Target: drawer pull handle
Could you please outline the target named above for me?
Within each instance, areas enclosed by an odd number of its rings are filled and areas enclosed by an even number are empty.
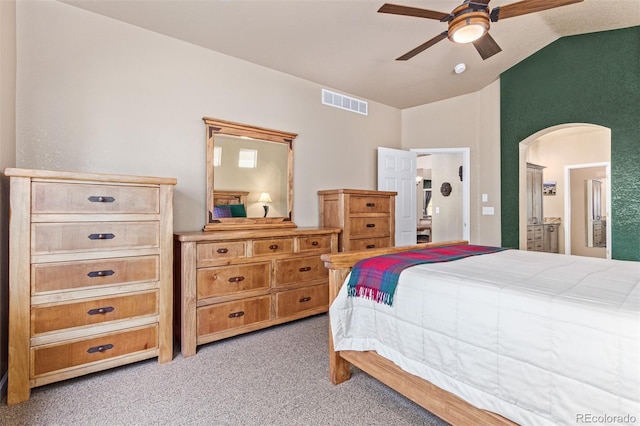
[[[371,223],[370,224],[366,224],[366,227],[369,228],[374,228],[375,226],[375,224]]]
[[[243,276],[239,276],[235,277],[232,277],[228,279],[228,281],[233,283],[236,282],[240,282],[244,280],[246,278]]]
[[[90,234],[88,237],[89,239],[94,240],[102,240],[111,239],[115,238],[115,235],[111,233],[108,233],[104,234]]]
[[[103,277],[110,276],[114,274],[114,271],[112,270],[103,270],[101,271],[92,271],[87,274],[90,277]]]
[[[228,249],[224,248],[219,248],[218,250],[217,248],[217,253],[221,254],[225,254],[228,253]]]
[[[309,302],[311,299],[311,297],[304,297],[299,300],[300,304],[301,303]]]
[[[104,307],[92,309],[87,312],[89,316],[90,315],[105,314],[114,311],[115,308],[111,306],[106,306],[108,307]]]
[[[299,268],[299,271],[302,272],[306,272],[311,270],[311,267],[309,266],[305,266],[307,267],[303,267]]]
[[[107,345],[102,345],[89,348],[87,351],[89,353],[98,353],[106,351],[111,349],[115,346],[112,344],[105,344]]]
[[[91,196],[87,199],[91,202],[107,203],[111,203],[115,201],[115,198],[110,196]]]
[[[234,312],[229,314],[228,317],[231,318],[236,318],[244,316],[245,312],[243,311],[237,311],[239,312]]]
[[[370,244],[366,246],[366,249],[371,249],[375,248],[375,245],[374,244]]]
[[[274,250],[278,249],[278,245],[277,244],[273,244],[269,246],[269,249]]]
[[[310,244],[313,246],[318,246],[319,244],[319,242],[318,241],[314,241]]]
[[[375,203],[366,203],[366,206],[369,207],[375,207]]]

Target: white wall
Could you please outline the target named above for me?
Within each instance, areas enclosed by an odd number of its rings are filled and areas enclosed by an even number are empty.
[[[317,190],[336,188],[376,189],[376,146],[400,147],[400,110],[370,101],[368,117],[322,105],[320,85],[252,64],[61,3],[48,0],[35,2],[17,2],[18,71],[17,92],[17,163],[18,167],[176,177],[178,181],[175,196],[175,230],[201,230],[205,220],[205,126],[201,119],[205,116],[298,133],[294,146],[294,221],[300,226],[318,226]]]
[[[471,168],[470,173],[470,238],[472,243],[500,246],[501,242],[500,203],[500,126],[499,118],[500,108],[499,81],[496,81],[478,92],[409,109],[402,111],[402,149],[425,148],[456,148],[469,147]],[[494,207],[495,215],[481,215],[483,206]],[[488,197],[488,202],[482,202],[481,196],[484,192]]]

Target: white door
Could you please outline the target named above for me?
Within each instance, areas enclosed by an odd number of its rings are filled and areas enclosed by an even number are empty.
[[[417,221],[416,216],[417,207],[416,192],[416,164],[417,154],[414,152],[378,147],[378,190],[385,191],[394,191],[398,193],[395,206],[395,246],[403,246],[416,244]]]

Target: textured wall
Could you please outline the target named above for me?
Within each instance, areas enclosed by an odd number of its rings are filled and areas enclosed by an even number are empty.
[[[548,127],[566,123],[591,123],[611,128],[612,240],[612,258],[617,259],[640,260],[640,26],[624,29],[562,38],[518,64],[501,75],[501,129],[502,245],[518,247],[518,169],[519,143],[528,136]]]

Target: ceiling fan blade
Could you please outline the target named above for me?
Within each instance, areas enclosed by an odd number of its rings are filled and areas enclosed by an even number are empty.
[[[502,50],[495,40],[491,37],[489,33],[487,33],[482,37],[472,43],[484,61],[485,60],[498,53]]]
[[[404,61],[410,59],[423,51],[439,42],[447,37],[447,32],[445,31],[410,51],[399,57],[395,60]]]
[[[491,11],[491,21],[495,22],[499,20],[523,15],[572,4],[581,2],[585,0],[523,0],[518,2],[495,8]]]
[[[418,17],[439,20],[441,21],[450,16],[450,14],[441,12],[418,8],[406,6],[392,4],[386,3],[377,11],[380,13],[384,13],[408,16]]]

